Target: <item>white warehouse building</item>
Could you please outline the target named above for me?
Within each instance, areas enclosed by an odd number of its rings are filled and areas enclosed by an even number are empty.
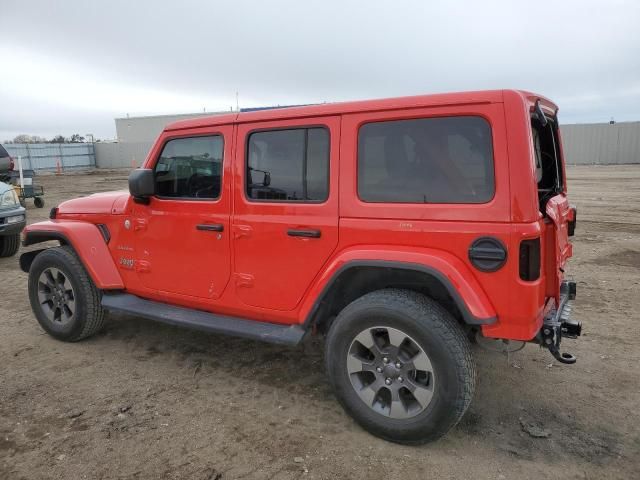
[[[612,123],[577,124],[561,125],[564,151],[567,164],[619,164],[640,163],[640,122],[620,122]],[[115,118],[117,142],[100,142],[95,144],[96,164],[99,168],[114,168],[125,167],[134,168],[140,166],[145,159],[152,145],[165,126],[175,121],[231,113],[228,111],[179,114]]]

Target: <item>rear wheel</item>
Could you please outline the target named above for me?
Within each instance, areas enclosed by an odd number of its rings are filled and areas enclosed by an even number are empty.
[[[411,291],[388,289],[370,293],[353,302],[342,311],[331,326],[326,343],[326,361],[329,377],[339,400],[347,412],[364,428],[375,435],[391,441],[409,444],[424,443],[438,439],[449,431],[461,418],[471,401],[475,385],[476,371],[468,340],[454,318],[436,302],[418,293]]]
[[[20,242],[20,234],[13,234],[15,235],[0,236],[0,257],[9,257],[15,255],[19,248]]]
[[[100,330],[104,323],[104,315],[99,292],[72,248],[65,246],[47,249],[36,256],[29,271],[29,296],[31,305],[37,320],[45,331],[55,338],[65,341],[78,341],[94,334]]]
[[[34,200],[34,205],[38,208],[43,208],[45,204],[44,199],[40,197],[35,197]]]

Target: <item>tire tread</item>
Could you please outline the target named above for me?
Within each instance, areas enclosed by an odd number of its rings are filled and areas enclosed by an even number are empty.
[[[457,387],[461,390],[452,406],[453,410],[447,423],[440,425],[439,431],[433,431],[429,434],[415,439],[403,438],[400,442],[406,444],[422,444],[436,439],[442,436],[458,423],[470,405],[476,385],[477,373],[476,365],[467,336],[461,327],[448,311],[433,299],[415,291],[389,288],[368,293],[349,304],[339,315],[332,325],[327,338],[327,348],[333,340],[331,336],[336,334],[336,327],[342,315],[365,307],[369,308],[378,305],[386,309],[397,310],[418,321],[435,333],[447,345],[447,349],[452,352],[451,361],[456,363],[457,381]],[[375,433],[389,440],[399,442],[397,438],[388,437]],[[327,354],[327,362],[331,361]]]
[[[20,234],[15,234],[11,235],[0,237],[0,257],[10,257],[16,254],[19,249],[20,243]]]
[[[83,326],[78,334],[62,339],[71,342],[77,342],[95,334],[103,328],[105,321],[105,314],[101,304],[101,293],[96,287],[79,258],[71,246],[66,245],[47,249],[36,257],[36,261],[43,255],[54,257],[56,261],[70,269],[73,276],[75,276],[80,290],[77,294],[84,302],[84,308],[85,312]]]

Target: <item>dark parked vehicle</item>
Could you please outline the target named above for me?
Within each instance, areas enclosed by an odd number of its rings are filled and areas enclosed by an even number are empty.
[[[20,234],[26,224],[26,211],[20,204],[18,196],[14,188],[10,185],[0,182],[0,257],[8,257],[13,255],[18,251],[20,243]]]
[[[9,172],[13,171],[14,167],[14,161],[13,159],[2,145],[0,143],[0,181],[2,181],[6,178],[8,178]]]

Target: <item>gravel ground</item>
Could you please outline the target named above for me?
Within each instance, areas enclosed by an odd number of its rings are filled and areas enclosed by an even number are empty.
[[[579,358],[576,366],[560,366],[549,354],[531,345],[509,357],[475,348],[479,366],[479,381],[474,401],[460,424],[443,441],[420,447],[405,447],[381,441],[365,433],[343,412],[331,394],[323,369],[321,339],[312,339],[293,349],[187,331],[127,316],[112,316],[103,333],[77,344],[64,344],[45,335],[34,320],[26,294],[27,276],[18,269],[17,258],[0,259],[0,479],[78,478],[259,479],[415,479],[636,478],[640,469],[640,187],[640,166],[580,167],[569,169],[571,201],[578,205],[578,226],[570,272],[578,282],[578,297],[573,314],[584,323],[583,338],[563,344]],[[28,208],[29,222],[45,219],[49,208],[64,199],[101,191],[126,188],[126,170],[37,177],[47,190],[45,209]]]

